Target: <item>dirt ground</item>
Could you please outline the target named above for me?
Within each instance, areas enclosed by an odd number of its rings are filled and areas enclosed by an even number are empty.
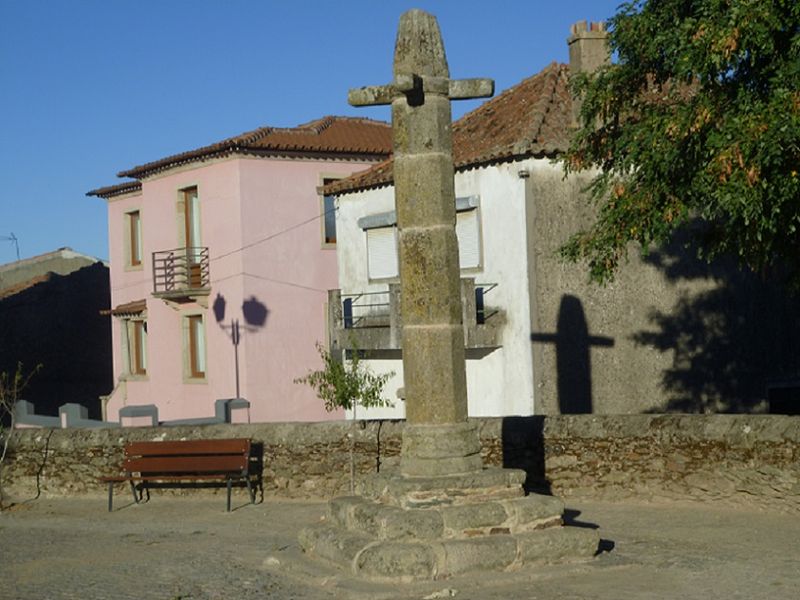
[[[615,503],[566,498],[570,520],[577,526],[599,527],[604,551],[588,563],[530,567],[510,573],[478,573],[442,581],[395,585],[359,581],[303,555],[296,540],[299,529],[319,520],[325,511],[325,503],[267,500],[262,504],[248,505],[244,493],[236,497],[232,513],[225,513],[224,496],[169,496],[156,491],[148,504],[134,505],[122,496],[114,512],[108,514],[104,496],[44,499],[18,504],[0,515],[0,599],[256,599],[427,599],[456,597],[460,600],[539,599],[545,600],[590,599],[795,599],[800,597],[800,522],[797,515],[734,509],[698,503]]]

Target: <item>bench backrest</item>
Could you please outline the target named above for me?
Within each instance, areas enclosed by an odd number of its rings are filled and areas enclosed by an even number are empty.
[[[126,473],[155,474],[213,474],[236,473],[247,475],[249,467],[251,444],[250,439],[220,439],[216,440],[197,440],[150,442],[132,442],[125,445],[123,467]]]

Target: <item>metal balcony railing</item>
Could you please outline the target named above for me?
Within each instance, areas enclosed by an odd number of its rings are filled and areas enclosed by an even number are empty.
[[[476,323],[480,325],[485,324],[488,319],[497,314],[499,311],[495,309],[487,309],[485,305],[485,297],[499,285],[496,283],[476,283],[474,285],[475,295]]]
[[[342,295],[342,321],[345,329],[372,327],[390,327],[390,302],[388,292],[365,292],[360,294],[348,295]]]
[[[388,292],[363,292],[358,294],[341,294],[342,308],[342,323],[345,329],[376,327],[390,327],[391,304]],[[476,325],[481,325],[500,311],[486,307],[486,296],[492,291],[498,287],[498,283],[474,283]]]
[[[328,306],[329,336],[331,348],[339,350],[355,346],[364,351],[392,351],[401,349],[402,339],[401,289],[399,284],[389,283],[387,291],[380,291],[344,294],[338,289],[329,291]],[[464,278],[460,281],[462,309],[462,320],[464,327],[464,341],[466,349],[487,350],[500,347],[502,335],[506,322],[505,312],[490,295],[499,285],[495,283],[477,283],[471,278]]]
[[[210,287],[209,266],[209,251],[207,247],[190,247],[154,252],[152,256],[153,276],[153,293],[157,295],[172,295],[176,294],[207,291]]]

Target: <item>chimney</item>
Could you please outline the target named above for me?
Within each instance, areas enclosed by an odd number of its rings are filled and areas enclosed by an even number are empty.
[[[579,21],[571,26],[571,34],[567,40],[569,51],[569,63],[571,74],[584,73],[591,73],[604,64],[608,63],[610,59],[605,22],[595,22]],[[573,126],[577,126],[581,103],[579,99],[573,99]]]

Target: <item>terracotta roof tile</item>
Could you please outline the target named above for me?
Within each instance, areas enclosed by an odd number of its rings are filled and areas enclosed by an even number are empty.
[[[113,197],[133,192],[141,192],[142,185],[140,181],[130,181],[99,188],[90,191],[85,194],[88,196],[94,196],[107,199]]]
[[[566,150],[569,144],[572,99],[569,90],[569,66],[564,64],[553,63],[540,72],[498,95],[464,116],[453,124],[453,156],[456,169],[461,170],[495,162],[500,162],[524,156],[556,156]],[[325,186],[324,193],[342,193],[383,186],[392,182],[392,161],[389,159],[364,171]]]
[[[391,127],[387,123],[364,118],[328,116],[323,118],[291,128],[264,127],[238,135],[198,149],[174,155],[120,172],[117,176],[141,179],[149,175],[186,163],[238,153],[260,155],[294,155],[302,154],[347,156],[351,155],[381,158],[388,156],[391,151]]]

